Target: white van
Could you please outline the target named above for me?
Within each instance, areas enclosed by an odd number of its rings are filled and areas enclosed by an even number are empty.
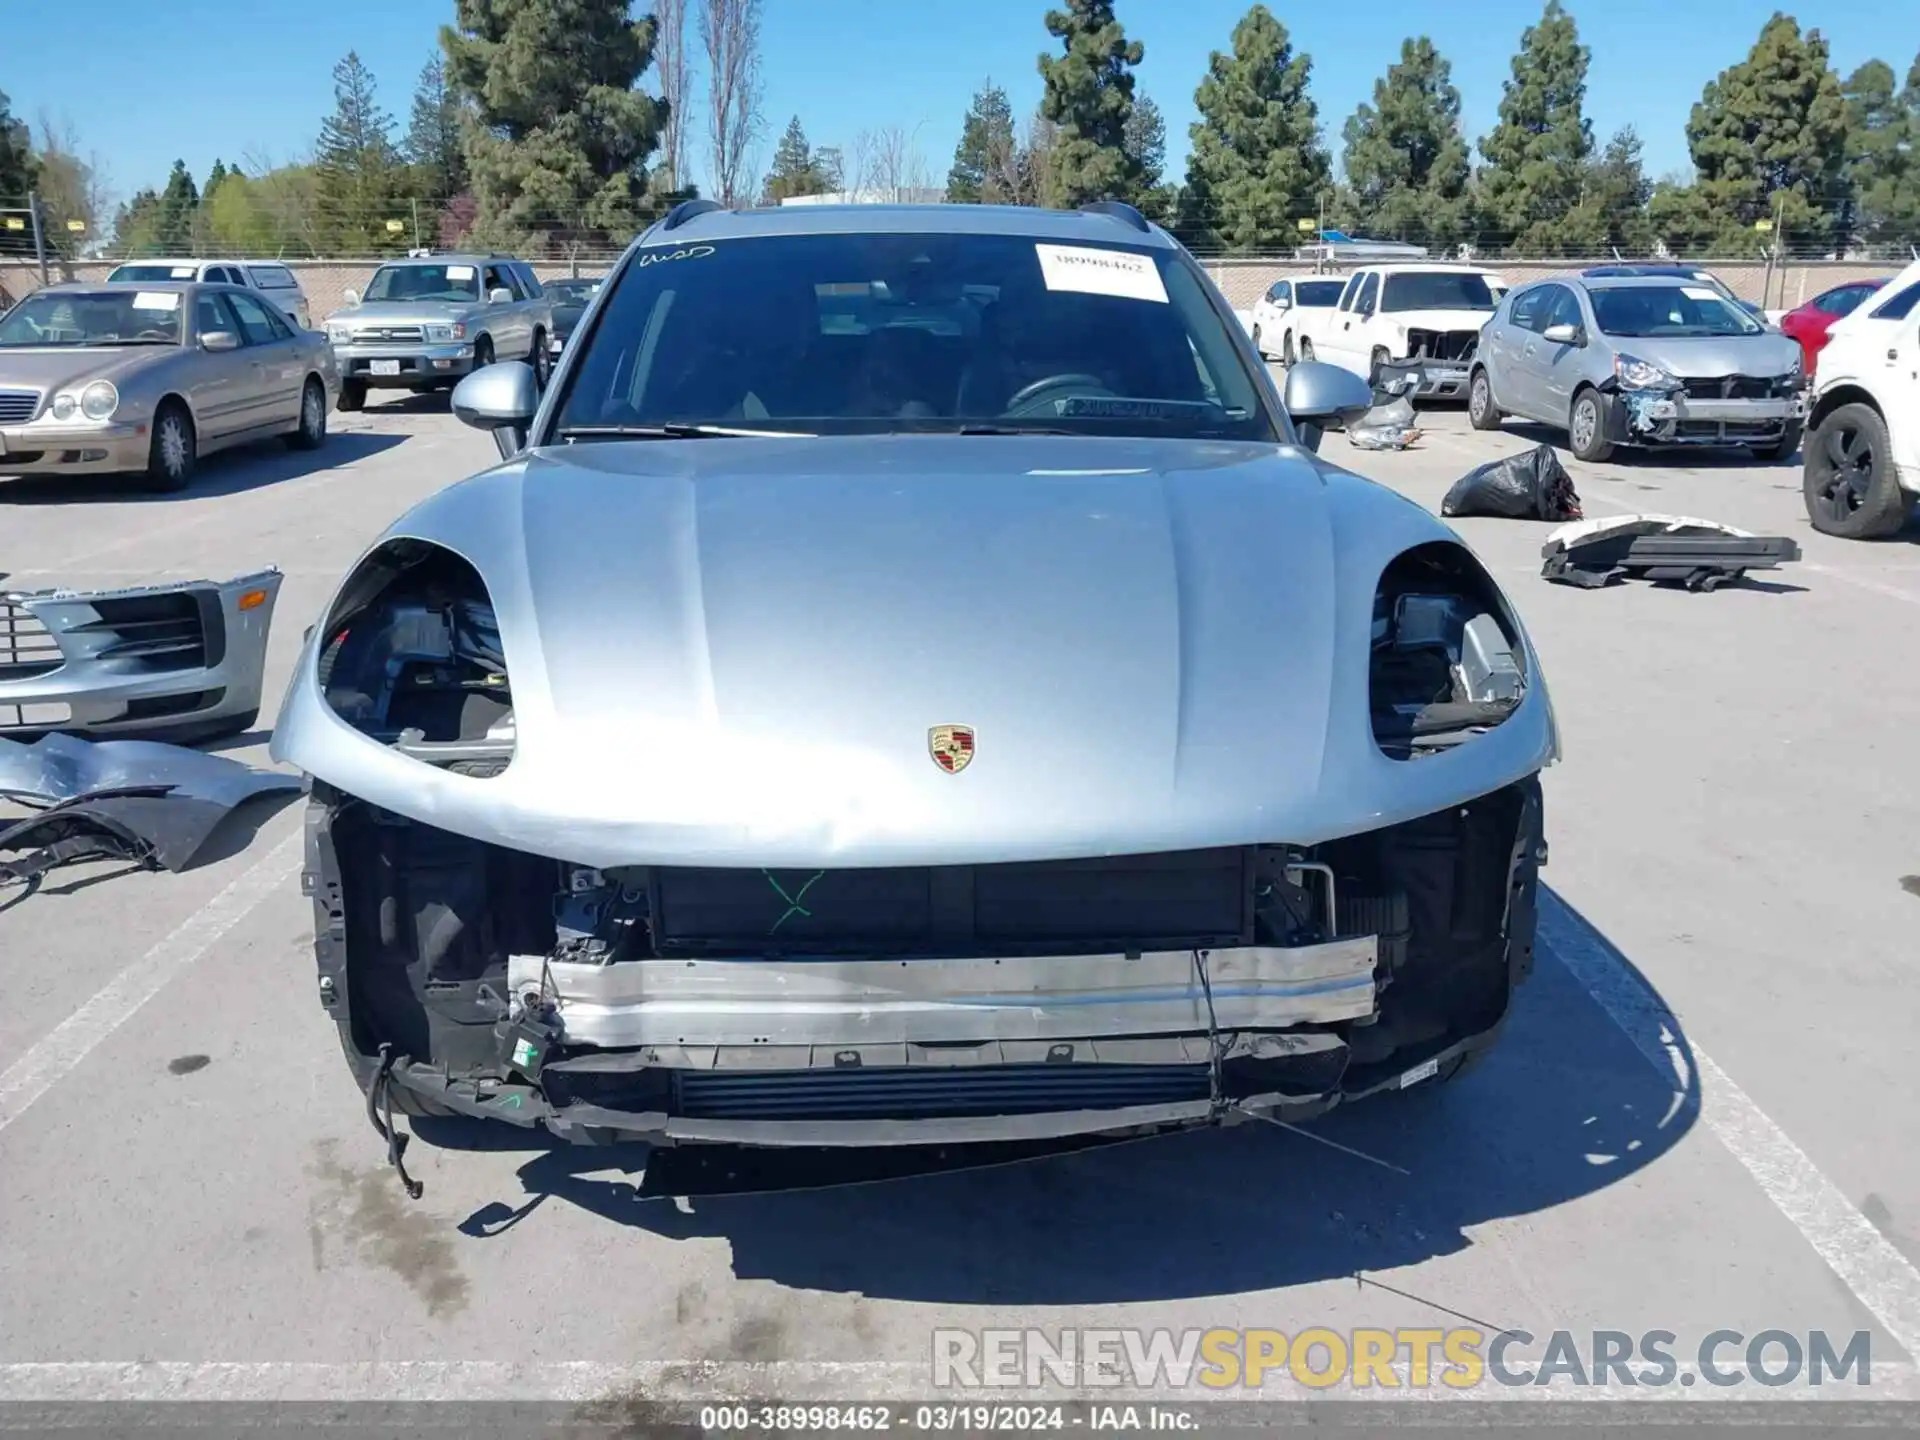
[[[130,261],[115,268],[106,279],[110,283],[156,283],[197,281],[237,284],[256,290],[302,330],[312,329],[309,303],[290,267],[276,261],[222,261],[160,258]]]

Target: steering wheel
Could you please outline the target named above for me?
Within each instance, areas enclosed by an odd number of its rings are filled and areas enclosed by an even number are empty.
[[[167,341],[173,338],[169,332],[156,329],[145,329],[136,333],[133,338],[137,340],[154,340]]]
[[[1090,389],[1101,395],[1115,395],[1098,377],[1083,373],[1064,373],[1042,378],[1023,387],[1008,400],[1002,413],[1011,415],[1022,410],[1049,390],[1071,388],[1085,390]]]

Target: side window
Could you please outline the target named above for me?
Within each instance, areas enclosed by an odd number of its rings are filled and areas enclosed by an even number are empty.
[[[1902,290],[1873,308],[1869,318],[1895,320],[1902,320],[1908,317],[1920,301],[1920,282]]]
[[[1355,306],[1356,313],[1364,316],[1371,315],[1375,309],[1378,297],[1380,278],[1378,272],[1369,272],[1366,276],[1359,293]]]
[[[534,298],[542,297],[545,293],[544,289],[530,264],[521,261],[518,267],[528,296]]]
[[[1291,304],[1292,294],[1291,282],[1277,282],[1274,288],[1274,300],[1284,304]]]
[[[265,345],[286,337],[284,333],[276,330],[272,318],[262,304],[251,295],[235,293],[224,297],[238,315],[248,345]]]
[[[1831,315],[1841,316],[1858,303],[1861,295],[1861,287],[1849,286],[1831,291],[1816,298],[1813,303],[1815,309]]]
[[[494,289],[504,288],[512,292],[513,288],[503,273],[502,268],[496,265],[487,265],[483,273],[483,292],[489,296]]]
[[[1545,311],[1541,327],[1543,331],[1556,325],[1582,326],[1584,322],[1578,298],[1571,289],[1563,286],[1554,286],[1555,295]]]
[[[1345,289],[1342,294],[1337,308],[1343,312],[1351,312],[1364,279],[1368,277],[1366,272],[1350,278]]]
[[[1521,292],[1513,301],[1510,314],[1511,323],[1521,329],[1536,331],[1544,328],[1542,317],[1552,300],[1553,294],[1559,287],[1549,285],[1535,287]]]
[[[194,311],[195,339],[213,332],[223,331],[240,335],[244,334],[222,295],[202,292],[196,299]]]

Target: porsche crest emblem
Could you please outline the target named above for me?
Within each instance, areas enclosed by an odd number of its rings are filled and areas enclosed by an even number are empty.
[[[935,764],[948,774],[957,774],[971,764],[975,751],[975,734],[972,727],[964,725],[940,725],[930,728],[928,738],[929,751]]]

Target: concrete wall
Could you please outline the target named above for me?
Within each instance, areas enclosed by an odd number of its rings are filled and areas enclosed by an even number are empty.
[[[1774,273],[1768,295],[1761,297],[1765,265],[1744,261],[1702,261],[1743,298],[1761,301],[1768,307],[1789,309],[1835,285],[1856,279],[1893,275],[1902,267],[1895,261],[1880,265],[1824,261],[1794,261]],[[1287,260],[1238,258],[1203,260],[1203,265],[1235,308],[1249,309],[1275,279],[1311,273],[1311,265]],[[379,261],[363,260],[291,262],[309,298],[316,323],[342,304],[342,293],[347,287],[363,288]],[[1486,264],[1516,284],[1579,269],[1590,261],[1493,261]],[[0,262],[0,288],[17,301],[40,284],[36,267],[10,260]],[[112,267],[112,263],[80,263],[69,267],[70,279],[102,280]],[[573,273],[564,261],[556,264],[536,263],[535,269],[544,281]],[[581,263],[578,274],[598,274],[604,269],[604,262]]]

